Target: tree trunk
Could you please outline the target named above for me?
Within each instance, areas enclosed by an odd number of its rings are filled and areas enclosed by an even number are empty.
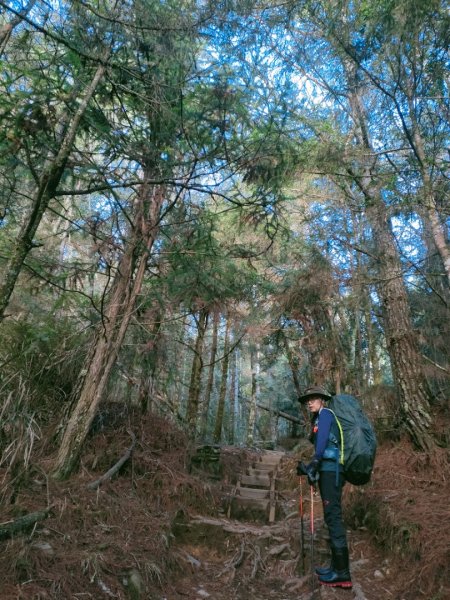
[[[213,317],[213,326],[211,350],[210,354],[208,379],[203,402],[202,413],[202,438],[205,438],[208,424],[208,416],[212,392],[214,384],[215,363],[217,351],[218,333],[218,326],[220,318],[220,314],[218,310],[215,310]]]
[[[155,391],[155,377],[158,361],[158,343],[162,322],[162,316],[160,310],[150,311],[146,316],[146,320],[153,319],[153,325],[151,330],[150,337],[146,345],[147,349],[145,353],[141,358],[142,369],[138,389],[138,400],[142,413],[144,414],[150,411],[152,407],[153,395]]]
[[[401,410],[405,424],[416,446],[423,450],[430,450],[434,445],[429,429],[431,424],[430,409],[427,384],[423,372],[415,334],[412,326],[407,295],[403,279],[401,265],[394,237],[389,225],[385,207],[381,200],[371,196],[371,206],[367,211],[377,251],[378,281],[378,292],[382,303],[384,322],[384,330],[395,383],[399,392]]]
[[[230,395],[230,406],[229,429],[229,442],[232,446],[235,441],[236,418],[237,404],[237,348],[235,348],[232,355],[231,372]]]
[[[362,350],[361,314],[361,310],[355,306],[353,311],[354,325],[352,344],[353,344],[353,370],[355,381],[355,386],[354,390],[357,395],[360,394],[363,383],[364,367],[363,363]]]
[[[33,198],[31,207],[12,251],[4,272],[0,289],[0,320],[2,320],[26,257],[33,246],[33,239],[49,202],[53,197],[60,182],[77,133],[80,122],[95,91],[106,70],[106,66],[103,64],[98,67],[92,80],[86,91],[74,116],[68,128],[61,141],[59,150],[56,157],[48,161],[39,180],[38,188]]]
[[[382,376],[377,353],[377,349],[374,331],[374,326],[372,322],[370,306],[365,306],[364,315],[366,330],[366,334],[368,353],[368,384],[379,385],[382,381]],[[368,299],[366,304],[370,305],[370,299]]]
[[[222,373],[218,404],[213,438],[215,443],[221,442],[224,414],[226,393],[227,389],[228,377],[229,353],[229,341],[230,319],[228,315],[226,318],[226,326],[224,344],[224,356],[222,366]]]
[[[334,388],[336,394],[341,394],[342,375],[342,371],[345,370],[345,356],[341,350],[341,346],[339,338],[339,334],[336,330],[336,328],[331,305],[328,305],[324,310],[328,323],[327,323],[330,334],[328,340],[330,357],[331,359],[331,368],[330,368],[333,390]]]
[[[395,383],[399,393],[401,410],[404,423],[414,443],[419,449],[429,450],[435,446],[429,430],[431,421],[428,391],[416,338],[412,325],[406,288],[403,279],[402,269],[395,238],[392,231],[386,206],[381,195],[381,183],[373,176],[377,171],[376,156],[371,143],[355,66],[347,60],[346,64],[347,82],[350,90],[349,99],[352,115],[358,131],[359,143],[365,155],[371,157],[362,162],[362,176],[355,179],[366,199],[366,215],[371,226],[374,244],[377,252],[376,264],[378,277],[377,287],[383,310],[384,320],[384,330]]]
[[[424,203],[424,213],[426,216],[428,223],[429,230],[431,231],[436,248],[441,258],[447,282],[447,291],[450,286],[450,250],[445,235],[443,226],[437,210],[434,195],[430,193],[426,195]]]
[[[416,114],[415,101],[414,92],[408,82],[406,86],[408,99],[409,113],[411,124],[412,134],[407,137],[418,160],[423,183],[423,215],[428,222],[428,228],[432,235],[437,250],[441,258],[445,273],[448,287],[450,287],[450,249],[446,237],[444,227],[445,217],[441,220],[438,210],[432,181],[428,169],[429,162],[425,148],[425,143],[420,130],[420,126]]]
[[[187,362],[186,342],[188,331],[188,316],[182,319],[182,333],[181,338],[178,342],[180,348],[178,354],[180,369],[178,380],[175,391],[174,406],[175,414],[182,414],[182,409],[185,405],[184,399],[187,386],[185,382],[187,378]]]
[[[291,370],[292,377],[294,385],[298,398],[302,395],[302,392],[298,375],[299,364],[291,349],[287,337],[282,329],[280,332],[288,361],[289,366]]]
[[[195,437],[198,415],[201,380],[203,361],[202,355],[203,351],[204,339],[207,326],[209,312],[205,307],[200,311],[197,326],[197,336],[194,350],[194,354],[191,371],[191,375],[186,414],[187,425],[191,435]]]
[[[77,465],[83,444],[106,388],[111,370],[115,362],[133,313],[136,299],[140,292],[147,264],[147,258],[156,238],[159,228],[159,217],[165,191],[161,188],[151,189],[146,180],[142,185],[138,199],[138,206],[133,235],[118,266],[106,313],[95,337],[74,393],[75,407],[67,423],[56,460],[53,473],[54,477],[61,479],[68,477]]]
[[[246,441],[248,446],[252,446],[254,442],[256,419],[256,415],[258,399],[259,353],[259,347],[257,344],[256,348],[251,344],[250,351],[251,379],[251,394]]]

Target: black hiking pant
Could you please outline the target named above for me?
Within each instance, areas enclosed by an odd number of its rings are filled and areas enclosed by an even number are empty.
[[[333,471],[320,471],[319,488],[323,506],[324,519],[329,531],[331,546],[337,549],[347,548],[346,530],[342,520],[342,504],[341,506],[342,491],[345,481],[342,473],[339,474],[339,482],[336,486],[336,473]]]

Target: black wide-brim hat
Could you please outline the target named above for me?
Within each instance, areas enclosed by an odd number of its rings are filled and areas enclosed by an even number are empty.
[[[303,395],[298,398],[300,403],[306,403],[309,399],[313,398],[318,397],[325,400],[329,400],[332,396],[324,389],[320,387],[311,387],[306,389]]]

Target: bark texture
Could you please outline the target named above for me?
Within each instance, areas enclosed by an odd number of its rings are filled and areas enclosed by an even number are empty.
[[[293,353],[286,336],[282,330],[280,333],[283,343],[291,372],[294,385],[298,398],[302,395],[301,387],[300,382],[298,375],[299,365],[297,360]]]
[[[77,465],[82,448],[91,424],[106,388],[111,370],[115,362],[133,313],[137,296],[140,292],[147,264],[147,258],[156,238],[159,227],[159,217],[165,191],[161,188],[153,188],[147,183],[143,183],[137,200],[138,206],[133,233],[119,264],[111,292],[108,306],[101,325],[97,332],[79,379],[73,399],[74,408],[67,423],[56,460],[53,475],[60,480],[68,477]]]
[[[147,351],[143,357],[141,357],[142,363],[142,367],[138,390],[138,401],[143,414],[149,412],[152,407],[153,396],[156,388],[155,381],[155,376],[158,363],[158,359],[160,332],[163,319],[160,310],[155,311],[150,311],[150,313],[146,318],[153,318],[154,320],[150,336],[150,338],[147,343]]]
[[[220,314],[218,310],[215,309],[213,319],[213,327],[211,348],[209,362],[209,367],[208,378],[203,402],[202,413],[202,437],[206,436],[208,421],[208,416],[212,392],[214,384],[215,364],[217,351],[218,333],[218,327],[220,318]]]
[[[194,436],[196,431],[199,407],[199,403],[201,383],[201,378],[203,366],[203,358],[202,358],[205,335],[208,321],[208,310],[204,308],[200,311],[197,323],[197,336],[195,344],[193,361],[192,363],[190,383],[187,407],[186,419],[190,433]]]
[[[251,396],[250,401],[248,422],[247,431],[247,445],[252,446],[254,441],[256,421],[256,415],[258,399],[258,378],[260,366],[259,365],[259,347],[257,344],[256,348],[252,345],[250,349],[251,380]]]
[[[427,385],[423,373],[422,362],[418,349],[416,336],[411,323],[409,305],[396,244],[388,222],[385,208],[379,200],[368,212],[377,248],[379,281],[377,286],[383,309],[384,330],[395,383],[399,393],[401,410],[405,424],[416,446],[423,450],[431,450],[434,445],[430,432],[431,419]]]
[[[215,443],[221,442],[225,405],[226,393],[227,389],[228,377],[229,353],[229,340],[230,320],[227,316],[224,346],[224,356],[222,366],[222,374],[218,405],[217,409],[213,439]]]

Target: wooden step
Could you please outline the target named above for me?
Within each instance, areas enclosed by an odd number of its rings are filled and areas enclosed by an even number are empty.
[[[276,519],[278,495],[276,491],[276,477],[282,458],[286,456],[284,452],[266,451],[249,460],[239,476],[236,486],[230,499],[227,512],[228,516],[232,515],[236,518],[255,520],[264,520],[273,523]]]
[[[252,487],[265,487],[267,490],[270,486],[271,479],[267,472],[259,472],[257,473],[253,473],[250,475],[243,474],[240,478],[241,485]]]
[[[275,471],[277,469],[277,465],[269,464],[261,462],[253,462],[250,467],[256,470],[267,472]]]
[[[261,455],[255,459],[254,458],[255,462],[259,462],[264,464],[277,465],[280,463],[281,459],[280,457],[275,456]]]
[[[269,490],[267,489],[241,487],[236,490],[236,497],[239,498],[262,499],[269,498]]]
[[[235,500],[239,506],[254,508],[256,508],[262,511],[268,511],[269,507],[269,502],[270,502],[268,498],[252,498],[236,497]]]
[[[257,468],[252,466],[250,466],[245,469],[245,474],[250,476],[261,477],[270,477],[270,471],[266,469]]]
[[[284,455],[284,453],[273,452],[271,453],[267,452],[265,453],[260,455],[259,458],[260,461],[267,464],[279,464],[282,459]]]

